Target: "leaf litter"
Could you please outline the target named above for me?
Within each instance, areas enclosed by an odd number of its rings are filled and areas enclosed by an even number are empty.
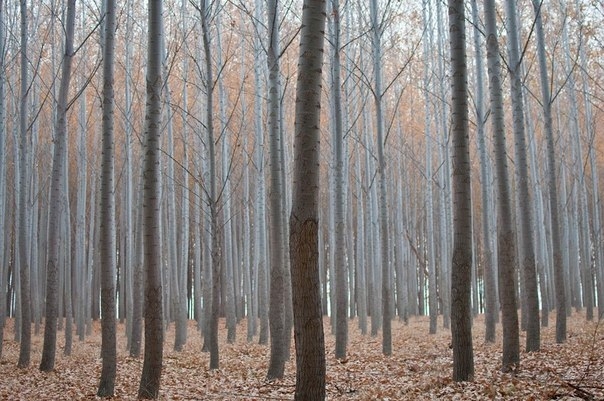
[[[330,334],[329,319],[325,319],[327,376],[327,400],[604,400],[604,322],[587,322],[583,313],[576,313],[568,319],[568,340],[563,344],[555,344],[555,327],[542,328],[542,346],[540,351],[528,353],[522,351],[520,369],[514,374],[501,372],[501,326],[498,324],[497,341],[491,345],[484,342],[484,317],[479,315],[473,322],[475,376],[472,382],[455,383],[452,379],[452,356],[450,331],[439,326],[438,334],[428,335],[428,317],[412,317],[407,325],[399,321],[393,321],[393,353],[389,358],[381,354],[381,334],[375,337],[360,334],[356,320],[349,321],[349,339],[347,359],[337,360],[334,355],[334,337]],[[160,400],[293,400],[295,388],[295,371],[293,341],[290,361],[286,364],[285,377],[279,380],[266,381],[269,355],[269,346],[246,341],[246,325],[244,320],[238,325],[237,340],[232,344],[227,344],[224,320],[220,326],[220,370],[209,371],[209,355],[201,351],[203,340],[193,321],[189,323],[187,344],[181,352],[173,352],[174,326],[170,326],[166,334]],[[75,337],[71,356],[63,356],[63,332],[59,333],[56,366],[53,372],[45,373],[38,370],[43,340],[42,333],[32,335],[31,366],[25,370],[17,368],[19,345],[14,339],[13,321],[8,319],[0,365],[0,400],[101,400],[96,394],[101,368],[99,322],[94,322],[93,334],[80,343]],[[142,366],[142,358],[131,358],[126,348],[125,326],[121,323],[118,327],[118,365],[114,400],[135,400]],[[521,332],[521,346],[525,334]]]

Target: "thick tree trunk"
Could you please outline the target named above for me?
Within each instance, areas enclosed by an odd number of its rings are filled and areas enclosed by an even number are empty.
[[[143,368],[138,393],[138,398],[149,399],[158,399],[163,357],[163,326],[161,263],[160,206],[160,162],[162,86],[161,62],[162,30],[162,0],[148,0],[148,43],[146,80],[147,84],[147,96],[145,116],[144,156],[143,167],[143,221],[144,243],[144,264],[146,275],[144,295],[145,301],[144,313],[145,339]]]
[[[295,400],[323,400],[325,396],[325,354],[318,265],[318,205],[320,164],[319,159],[319,143],[321,84],[326,8],[325,0],[304,0],[303,9],[297,84],[294,151],[293,201],[290,219],[290,253],[292,273],[292,286],[296,356],[296,383]]]
[[[452,118],[451,127],[453,152],[453,168],[454,242],[452,260],[452,272],[451,291],[452,295],[451,322],[453,357],[453,380],[458,381],[473,380],[474,368],[472,341],[472,322],[470,292],[471,287],[472,247],[472,209],[469,146],[467,71],[465,36],[465,13],[463,0],[448,0],[451,55],[451,92]]]

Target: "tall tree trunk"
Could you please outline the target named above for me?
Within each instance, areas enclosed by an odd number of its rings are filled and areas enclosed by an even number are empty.
[[[268,379],[282,378],[287,355],[286,344],[287,346],[285,322],[285,294],[284,251],[282,239],[284,235],[284,222],[282,208],[282,199],[284,192],[282,176],[280,119],[281,115],[281,92],[279,62],[279,14],[276,0],[267,1],[268,10],[269,41],[267,51],[267,63],[269,72],[268,105],[268,121],[270,144],[270,188],[269,192],[270,210],[270,287],[270,295],[269,318],[271,345],[270,361],[267,375]]]
[[[522,89],[522,76],[521,59],[519,53],[519,31],[517,27],[517,17],[515,0],[506,0],[507,30],[509,38],[508,43],[508,64],[510,69],[511,79],[513,122],[515,145],[515,160],[517,188],[517,204],[520,210],[520,237],[518,243],[522,246],[519,250],[521,274],[523,278],[522,282],[524,286],[527,317],[526,321],[527,339],[526,345],[528,351],[538,350],[540,346],[539,321],[539,311],[532,227],[531,203],[528,182],[529,176],[527,167],[524,110],[524,103]],[[511,364],[518,362],[510,360]]]
[[[31,343],[31,316],[29,270],[27,251],[27,170],[27,151],[28,147],[27,132],[28,67],[27,44],[28,37],[27,22],[27,0],[21,0],[20,4],[21,20],[21,72],[21,84],[19,120],[19,142],[20,146],[19,159],[19,195],[18,199],[19,209],[18,226],[19,278],[20,306],[21,316],[20,347],[18,367],[25,368],[30,365]],[[55,342],[56,340],[56,327],[55,329]]]
[[[435,245],[434,220],[433,181],[433,164],[432,160],[433,152],[433,138],[434,134],[431,128],[432,121],[431,112],[431,104],[429,97],[431,82],[430,52],[433,45],[432,11],[428,0],[424,0],[422,10],[425,29],[428,31],[428,36],[429,40],[424,40],[423,56],[424,60],[425,124],[424,128],[426,145],[425,150],[426,199],[425,212],[426,210],[426,240],[429,288],[428,292],[429,302],[429,333],[434,335],[437,331],[438,303],[437,295]]]
[[[191,205],[189,198],[190,189],[189,186],[189,156],[188,115],[189,111],[188,102],[188,81],[189,57],[183,57],[182,64],[183,83],[182,84],[182,129],[183,151],[182,174],[182,207],[178,253],[178,257],[176,277],[179,291],[179,298],[177,302],[174,350],[181,351],[187,339],[187,307],[188,301],[187,278],[189,270],[190,212]],[[188,2],[183,0],[181,5],[182,30],[184,35],[188,28],[186,22],[186,6]],[[195,292],[195,296],[199,295]]]
[[[484,4],[485,20],[487,36],[487,60],[488,66],[490,102],[492,115],[491,119],[493,132],[496,170],[498,230],[497,257],[498,263],[500,296],[502,315],[503,341],[503,371],[515,370],[519,363],[519,337],[518,318],[516,302],[515,279],[516,275],[515,262],[516,251],[513,232],[508,175],[503,106],[503,95],[501,82],[500,61],[498,38],[496,23],[495,4],[494,0],[486,0]]]
[[[453,156],[454,243],[452,259],[452,274],[451,289],[452,296],[451,322],[453,357],[453,380],[458,381],[473,380],[474,368],[472,344],[471,290],[472,244],[472,209],[469,146],[467,69],[466,58],[464,0],[448,0],[451,55],[451,102],[452,108],[451,125]]]
[[[144,245],[144,262],[146,275],[145,288],[145,303],[144,312],[145,340],[143,368],[138,393],[138,398],[155,399],[159,396],[159,392],[163,355],[163,326],[161,264],[160,205],[160,161],[162,89],[161,59],[162,41],[162,0],[148,0],[148,39],[146,80],[147,84],[147,96],[145,116],[145,125],[143,175],[143,219]]]
[[[255,200],[257,207],[254,218],[255,222],[254,236],[256,245],[254,253],[256,276],[256,292],[257,312],[260,323],[259,338],[259,344],[268,344],[268,296],[267,265],[266,260],[265,197],[264,140],[264,134],[262,124],[262,106],[264,102],[262,94],[264,92],[262,75],[267,65],[262,59],[262,47],[261,38],[257,34],[254,38],[254,85],[255,89],[254,110],[254,135],[255,139],[254,152],[254,159],[256,167],[257,181],[255,195]],[[263,5],[262,0],[255,0],[254,16],[257,21],[262,19]]]
[[[341,72],[340,52],[341,48],[340,39],[340,11],[339,0],[331,0],[333,24],[333,35],[331,43],[333,51],[332,62],[332,88],[334,119],[333,133],[334,161],[334,223],[335,227],[334,238],[334,244],[335,296],[336,300],[335,319],[336,325],[335,329],[336,337],[335,356],[339,359],[345,359],[348,339],[348,289],[345,254],[346,246],[345,234],[346,230],[344,180],[344,162],[343,155],[344,149],[342,119]]]
[[[392,351],[391,327],[392,313],[390,293],[391,289],[390,276],[390,253],[388,229],[388,211],[386,183],[387,179],[386,163],[384,153],[385,141],[383,107],[382,68],[382,51],[381,46],[382,26],[378,18],[378,11],[377,0],[371,0],[370,4],[372,33],[372,42],[375,82],[373,92],[376,110],[376,119],[377,129],[376,136],[377,148],[379,212],[380,248],[382,303],[382,351],[384,355],[391,355]]]
[[[471,0],[472,19],[474,26],[474,43],[476,55],[476,107],[477,133],[481,164],[481,170],[482,232],[482,259],[484,287],[485,341],[490,343],[495,342],[496,314],[498,314],[494,268],[491,262],[492,258],[490,220],[491,212],[489,194],[489,161],[487,152],[485,126],[484,101],[484,67],[480,36],[478,26],[479,22],[478,9],[476,0]]]
[[[102,340],[101,353],[103,362],[100,381],[97,395],[101,397],[112,397],[114,393],[116,370],[116,301],[115,297],[116,289],[116,233],[115,210],[114,156],[114,60],[116,15],[115,14],[115,0],[106,0],[104,33],[103,76],[102,131],[102,150],[100,216],[100,245],[101,285]]]
[[[537,44],[537,54],[540,70],[540,79],[543,110],[544,126],[547,148],[548,182],[553,258],[554,278],[556,298],[556,343],[563,343],[566,339],[566,298],[564,272],[562,262],[562,252],[560,235],[558,197],[557,191],[555,149],[551,106],[552,100],[550,93],[550,85],[547,68],[547,61],[545,51],[545,42],[541,14],[543,2],[536,0],[532,0],[535,16],[535,25]],[[539,350],[538,335],[534,347],[529,347],[529,337],[530,333],[527,327],[527,350]],[[536,299],[536,278],[525,276],[525,281],[532,286],[534,285],[535,297]]]
[[[326,8],[326,0],[305,0],[303,6],[296,96],[293,191],[290,221],[290,255],[291,261],[296,359],[296,381],[295,400],[323,400],[325,396],[325,354],[318,263],[318,206],[320,162],[319,157],[319,144],[321,89]]]
[[[63,191],[63,182],[66,171],[67,145],[67,117],[68,95],[70,84],[72,63],[74,52],[73,46],[75,21],[75,0],[69,0],[67,10],[67,20],[65,24],[65,45],[62,66],[62,73],[56,107],[56,116],[55,139],[51,185],[49,223],[49,232],[46,301],[46,314],[42,360],[40,366],[41,371],[51,371],[54,367],[56,348],[56,336],[58,312],[59,307],[58,300],[59,291],[60,229],[61,221],[69,211],[64,209],[64,200],[66,196]]]
[[[85,314],[86,316],[85,300],[91,295],[87,292],[86,279],[87,275],[86,252],[86,206],[88,198],[87,187],[87,177],[88,165],[86,133],[87,132],[86,121],[87,104],[85,91],[79,99],[78,128],[77,133],[78,137],[77,144],[76,157],[78,169],[77,176],[77,194],[75,218],[74,255],[73,255],[76,285],[75,287],[76,317],[76,332],[80,341],[84,341],[85,337]],[[80,30],[84,26],[85,14],[83,7],[80,23]],[[79,81],[84,83],[86,70],[84,68]]]
[[[207,281],[206,285],[211,285],[211,299],[207,299],[210,310],[210,318],[205,332],[208,339],[208,345],[210,353],[210,369],[219,369],[218,328],[222,262],[220,241],[221,235],[218,220],[218,201],[216,187],[216,179],[215,142],[213,124],[213,91],[214,85],[210,39],[209,25],[210,9],[205,0],[201,0],[199,9],[201,21],[203,46],[205,55],[206,79],[205,85],[207,94],[206,109],[207,147],[209,167],[209,185],[210,235],[211,284]]]

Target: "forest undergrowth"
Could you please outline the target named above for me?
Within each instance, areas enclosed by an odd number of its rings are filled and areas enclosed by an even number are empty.
[[[538,352],[521,354],[521,366],[515,374],[505,374],[500,371],[501,347],[501,326],[499,326],[496,344],[486,344],[483,339],[484,327],[483,316],[478,316],[473,323],[475,370],[474,382],[456,383],[451,380],[452,358],[450,331],[443,329],[440,319],[438,334],[428,335],[428,317],[412,317],[407,325],[398,321],[393,322],[393,355],[385,358],[381,352],[381,336],[361,336],[356,321],[350,321],[348,356],[346,360],[336,360],[334,356],[334,337],[330,335],[329,321],[325,319],[327,354],[327,393],[330,400],[604,400],[604,321],[587,322],[584,314],[575,313],[568,319],[568,341],[561,345],[555,343],[555,314],[550,315],[550,327],[542,328],[542,349]],[[237,342],[227,345],[224,321],[220,326],[220,370],[208,371],[209,354],[201,352],[202,339],[193,322],[189,322],[188,341],[181,353],[173,351],[173,325],[167,333],[160,396],[160,400],[292,400],[295,386],[295,369],[293,357],[287,365],[284,379],[270,382],[265,380],[268,364],[269,347],[246,341],[246,326],[244,320],[238,327]],[[27,369],[17,369],[19,346],[13,339],[13,320],[8,320],[5,330],[4,353],[0,362],[0,400],[101,400],[96,394],[101,367],[100,350],[100,324],[94,322],[94,333],[81,342],[74,338],[72,356],[63,356],[63,333],[60,333],[56,369],[47,374],[38,370],[42,346],[42,333],[32,336],[32,365]],[[115,400],[132,400],[136,397],[143,360],[128,357],[124,327],[120,323],[118,337],[118,364]]]

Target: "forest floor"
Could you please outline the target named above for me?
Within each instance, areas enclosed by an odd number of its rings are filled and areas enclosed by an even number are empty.
[[[474,322],[474,339],[475,377],[473,382],[457,383],[452,381],[452,357],[450,331],[443,329],[440,318],[438,334],[428,335],[428,318],[412,317],[408,324],[393,322],[393,355],[385,358],[381,352],[381,334],[375,337],[360,335],[356,321],[350,321],[348,359],[342,362],[334,358],[334,341],[326,319],[327,391],[329,400],[587,400],[604,400],[604,322],[587,322],[584,314],[575,313],[568,321],[568,340],[562,345],[556,344],[554,335],[555,315],[550,315],[550,327],[542,329],[542,348],[540,352],[522,353],[520,369],[514,374],[505,374],[500,371],[501,351],[501,328],[499,324],[497,343],[488,345],[484,341],[484,319],[479,315]],[[201,352],[201,337],[190,321],[188,341],[182,353],[173,352],[173,325],[167,333],[160,396],[160,400],[292,400],[295,386],[295,367],[293,361],[287,362],[284,380],[265,381],[269,351],[268,346],[246,342],[245,320],[238,327],[237,342],[227,345],[224,323],[220,325],[220,370],[208,371],[209,355]],[[74,339],[72,356],[63,356],[63,332],[60,336],[55,370],[49,374],[38,371],[43,340],[41,334],[32,337],[32,364],[28,369],[17,369],[19,346],[13,339],[13,321],[9,320],[5,330],[4,353],[0,362],[0,400],[101,400],[95,396],[101,369],[100,348],[100,324],[94,323],[94,334],[82,342]],[[127,351],[123,325],[119,325],[116,395],[112,400],[135,400],[142,368],[142,359],[129,358]],[[522,333],[521,346],[525,343]]]

